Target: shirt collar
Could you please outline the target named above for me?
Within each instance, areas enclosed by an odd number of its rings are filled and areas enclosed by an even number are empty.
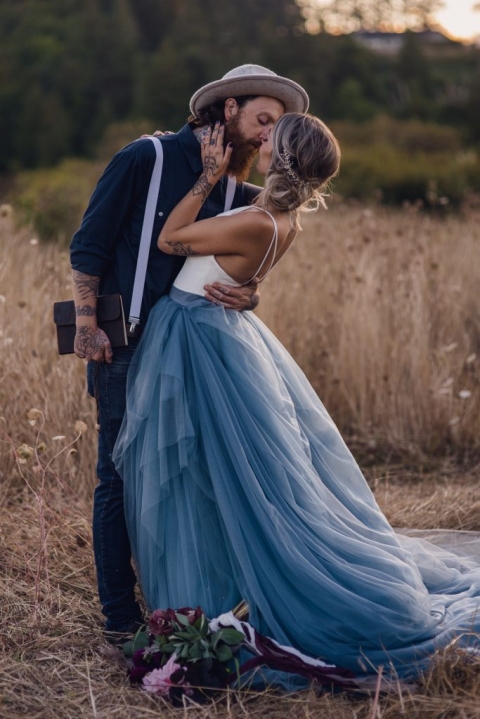
[[[186,123],[177,134],[177,137],[188,160],[193,172],[197,174],[201,172],[203,167],[201,156],[201,149],[200,144],[190,125]]]

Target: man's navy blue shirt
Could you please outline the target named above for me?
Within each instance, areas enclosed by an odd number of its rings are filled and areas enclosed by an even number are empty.
[[[144,138],[131,143],[115,155],[103,173],[91,198],[80,228],[74,235],[71,245],[71,262],[73,269],[86,274],[100,277],[99,294],[121,293],[127,319],[129,314],[142,227],[150,181],[156,157],[155,149],[151,140]],[[158,236],[169,213],[194,185],[202,170],[200,145],[190,126],[186,125],[178,133],[160,137],[164,154],[163,172],[157,204],[140,319],[143,327],[150,310],[159,298],[168,293],[186,258],[164,254],[157,247]],[[227,180],[223,177],[210,194],[203,206],[198,220],[214,216],[224,211]],[[245,204],[244,185],[237,185],[232,207],[239,207]]]

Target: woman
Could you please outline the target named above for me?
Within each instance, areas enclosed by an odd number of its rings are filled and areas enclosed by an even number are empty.
[[[242,208],[209,220],[194,222],[203,201],[226,169],[231,148],[223,149],[223,131],[218,125],[203,139],[202,152],[204,171],[200,179],[169,217],[158,241],[162,251],[189,255],[169,297],[161,299],[152,312],[130,373],[126,416],[115,450],[115,462],[125,481],[127,521],[144,595],[150,609],[200,605],[211,618],[232,609],[242,598],[249,602],[250,623],[266,636],[361,675],[375,672],[381,664],[407,679],[425,667],[429,656],[460,633],[480,629],[480,567],[472,560],[459,558],[418,540],[398,536],[387,523],[348,448],[306,378],[282,346],[253,314],[228,312],[204,300],[204,285],[217,281],[243,283],[256,275],[263,278],[287,251],[297,231],[299,210],[312,199],[323,204],[322,190],[338,169],[340,152],[335,138],[317,118],[289,113],[279,120],[269,141],[261,147],[258,168],[267,178],[254,208]]]

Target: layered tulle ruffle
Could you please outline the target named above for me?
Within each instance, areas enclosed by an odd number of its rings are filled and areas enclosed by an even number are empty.
[[[200,605],[211,618],[230,610],[243,598],[250,604],[249,622],[266,636],[359,674],[374,673],[379,665],[393,668],[400,677],[409,678],[424,667],[432,653],[458,635],[480,631],[480,564],[472,557],[471,537],[457,543],[456,553],[444,549],[449,533],[436,535],[436,544],[394,532],[386,521],[356,463],[318,397],[286,350],[252,313],[228,312],[197,296],[174,289],[152,311],[129,374],[126,415],[113,457],[124,480],[127,522],[144,595],[150,609]]]

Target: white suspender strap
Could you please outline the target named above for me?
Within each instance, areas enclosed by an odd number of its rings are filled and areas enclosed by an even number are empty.
[[[163,167],[163,149],[160,140],[155,137],[147,137],[153,142],[156,153],[156,159],[151,178],[142,228],[140,244],[134,283],[129,319],[129,332],[132,333],[140,321],[140,315],[150,248],[155,214],[160,187]],[[236,189],[236,179],[228,175],[224,211],[230,210],[232,205]]]
[[[163,165],[163,150],[162,145],[159,139],[155,137],[148,137],[154,144],[156,155],[156,159],[151,178],[147,198],[145,213],[142,228],[140,244],[135,276],[129,319],[129,332],[132,333],[140,321],[141,306],[144,289],[147,265],[148,261],[153,229],[154,220],[160,187]]]
[[[225,201],[224,212],[226,212],[230,210],[232,206],[235,193],[236,189],[236,181],[235,177],[229,176],[227,178],[227,184]]]

